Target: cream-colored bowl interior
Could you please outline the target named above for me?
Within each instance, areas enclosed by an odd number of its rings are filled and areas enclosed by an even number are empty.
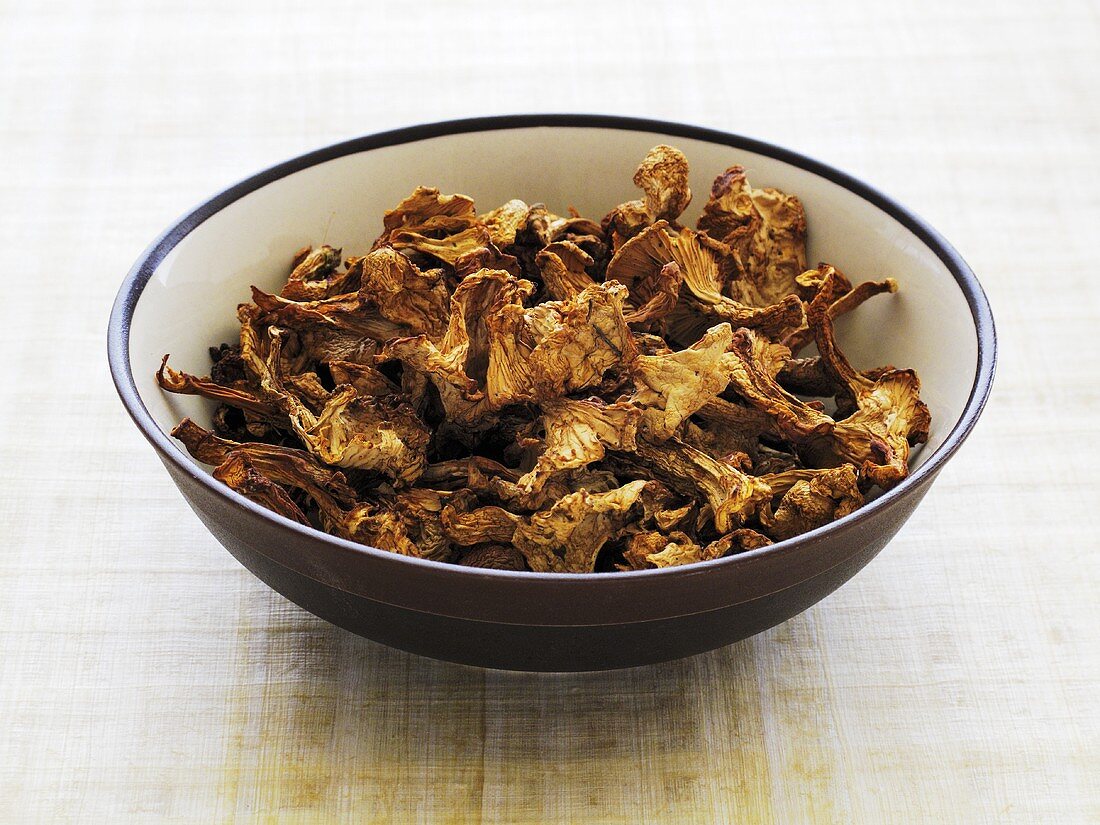
[[[471,195],[482,212],[516,197],[563,214],[569,205],[597,220],[616,204],[639,196],[631,181],[634,169],[649,148],[661,142],[678,146],[689,157],[694,200],[683,221],[693,226],[715,176],[734,163],[746,166],[754,186],[773,186],[797,194],[805,204],[809,228],[809,260],[831,262],[856,282],[892,276],[901,284],[898,295],[876,297],[837,324],[840,343],[858,369],[888,364],[917,369],[933,419],[929,443],[912,458],[916,467],[941,444],[961,416],[974,383],[977,361],[977,331],[964,295],[945,265],[916,235],[884,211],[836,183],[783,161],[722,145],[656,133],[585,127],[546,126],[449,135],[347,155],[297,171],[243,196],[196,227],[162,260],[140,297],[131,325],[130,354],[137,390],[153,418],[167,433],[184,415],[206,422],[214,405],[200,399],[163,393],[152,378],[163,354],[170,353],[174,368],[201,374],[209,372],[208,346],[237,339],[235,305],[248,299],[251,283],[274,292],[285,280],[291,254],[304,245],[328,242],[350,255],[365,253],[381,229],[381,215],[421,183]]]

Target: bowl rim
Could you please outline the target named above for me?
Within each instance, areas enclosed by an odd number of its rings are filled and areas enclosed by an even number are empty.
[[[426,123],[371,134],[338,142],[276,164],[231,185],[186,212],[150,243],[131,267],[117,293],[109,319],[107,341],[109,368],[115,388],[128,414],[159,455],[214,494],[300,537],[323,541],[346,553],[379,557],[389,563],[403,563],[413,569],[447,570],[457,576],[577,587],[599,582],[623,584],[632,579],[695,577],[708,569],[741,565],[761,557],[792,552],[830,534],[862,523],[930,481],[967,438],[988,401],[997,363],[997,335],[989,301],[976,276],[957,250],[921,217],[875,187],[843,171],[805,155],[765,141],[712,128],[670,121],[615,115],[567,113],[534,113],[477,117]],[[144,288],[164,258],[195,228],[234,202],[268,184],[305,169],[340,157],[429,139],[470,133],[542,127],[607,129],[649,133],[713,143],[770,157],[824,178],[856,194],[905,226],[938,257],[955,279],[966,300],[974,322],[977,340],[977,361],[974,381],[963,412],[940,446],[902,482],[849,515],[821,527],[771,545],[714,560],[675,567],[605,573],[560,574],[475,568],[401,555],[344,539],[293,521],[255,503],[217,481],[205,471],[160,427],[140,398],[128,354],[132,318]]]

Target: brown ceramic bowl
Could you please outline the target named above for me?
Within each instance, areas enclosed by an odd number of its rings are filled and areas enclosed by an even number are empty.
[[[992,385],[996,340],[990,308],[974,274],[945,240],[914,214],[876,190],[835,169],[781,148],[727,133],[678,124],[601,116],[533,115],[454,121],[382,133],[331,146],[266,170],[213,197],[166,230],[138,260],[119,292],[109,326],[109,364],[122,401],[194,511],[223,545],[259,578],[303,608],[346,629],[392,646],[433,657],[495,668],[558,671],[608,669],[663,661],[723,646],[782,622],[830,594],[871,560],[901,527],[975,424]],[[236,338],[235,304],[247,298],[250,283],[274,289],[284,276],[289,252],[325,238],[351,254],[364,252],[378,232],[382,213],[419,183],[467,193],[484,206],[517,197],[563,212],[569,204],[594,217],[637,194],[630,182],[635,165],[651,146],[664,142],[679,146],[691,160],[693,191],[705,194],[713,177],[733,163],[746,165],[756,186],[772,185],[798,194],[807,205],[811,260],[827,259],[857,280],[893,276],[901,283],[898,296],[873,300],[839,325],[840,341],[857,365],[892,363],[916,368],[934,418],[930,440],[914,457],[911,477],[849,517],[774,546],[694,566],[616,574],[563,575],[481,570],[403,557],[329,536],[271,513],[219,484],[167,434],[182,417],[209,418],[206,401],[161,393],[152,378],[161,356],[170,351],[177,367],[204,372],[209,344]],[[697,197],[684,222],[693,222],[704,198]]]

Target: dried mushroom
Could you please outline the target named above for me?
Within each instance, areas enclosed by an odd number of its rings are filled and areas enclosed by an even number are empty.
[[[643,199],[623,203],[606,216],[602,222],[613,250],[617,251],[628,239],[656,221],[675,221],[687,207],[691,199],[691,192],[688,186],[689,163],[681,151],[666,145],[658,145],[649,152],[637,169],[633,178],[635,185],[644,191]]]
[[[550,477],[564,471],[585,467],[602,459],[608,449],[635,450],[638,421],[642,415],[642,408],[622,401],[608,406],[599,399],[575,400],[563,397],[542,404],[545,433],[545,447],[534,467],[517,481],[517,485],[525,492],[539,491]]]
[[[743,268],[744,277],[767,302],[776,303],[798,292],[796,279],[806,268],[805,236],[806,222],[803,208],[798,198],[770,188],[754,189],[749,185],[743,166],[732,166],[715,180],[710,197],[698,222],[699,229],[731,247],[737,255]]]
[[[622,245],[608,264],[606,277],[627,285],[636,306],[643,306],[655,290],[651,285],[655,277],[668,263],[675,262],[682,279],[679,300],[673,309],[671,336],[677,340],[689,343],[716,321],[725,320],[737,327],[758,328],[774,334],[798,328],[805,321],[802,303],[796,296],[790,295],[771,303],[750,283],[736,277],[737,260],[729,247],[710,238],[705,233],[687,228],[674,229],[665,221],[659,221],[644,229]]]
[[[402,325],[416,332],[435,336],[444,332],[449,313],[450,297],[440,270],[422,272],[406,257],[391,247],[381,247],[368,254],[362,261],[361,285],[359,291],[362,301],[373,301],[382,316],[393,323]]]
[[[280,294],[285,298],[297,301],[319,300],[348,291],[353,291],[357,286],[356,282],[359,272],[355,266],[351,266],[342,271],[337,271],[341,262],[341,251],[325,244],[316,249],[305,247],[296,253],[293,260],[293,268]]]
[[[155,377],[164,390],[210,399],[211,430],[185,418],[172,434],[227,487],[293,521],[397,554],[489,570],[585,573],[677,567],[753,550],[820,528],[859,509],[873,488],[887,489],[906,477],[912,447],[926,440],[931,419],[912,369],[855,369],[836,343],[833,321],[873,296],[897,291],[892,278],[855,284],[828,263],[806,268],[806,213],[797,196],[751,185],[742,166],[718,175],[695,229],[679,223],[691,199],[686,156],[671,146],[651,149],[633,176],[642,197],[616,205],[601,222],[514,199],[480,214],[471,198],[421,186],[382,216],[382,232],[363,256],[343,259],[341,250],[327,245],[300,248],[277,295],[254,287],[250,301],[238,306],[239,341],[212,348],[209,377],[178,372],[164,359]],[[800,357],[811,343],[818,354]]]
[[[583,490],[564,496],[546,510],[537,512],[517,525],[512,541],[525,557],[530,568],[536,572],[558,572],[581,573],[594,571],[597,557],[606,542],[621,531],[626,524],[646,482],[639,480],[606,492],[593,494]]]
[[[836,468],[819,470],[791,470],[766,477],[773,492],[782,495],[774,511],[770,507],[761,514],[761,522],[768,534],[776,540],[783,540],[819,527],[854,511],[865,502],[859,490],[856,472],[851,465],[842,465]]]
[[[927,441],[931,419],[929,409],[919,398],[920,382],[914,370],[887,367],[867,374],[856,372],[835,342],[831,309],[833,304],[829,290],[833,278],[830,274],[810,309],[809,320],[824,366],[839,388],[837,399],[839,408],[850,413],[837,423],[827,445],[837,463],[846,462],[858,468],[864,483],[888,489],[908,476],[908,460],[911,447]]]

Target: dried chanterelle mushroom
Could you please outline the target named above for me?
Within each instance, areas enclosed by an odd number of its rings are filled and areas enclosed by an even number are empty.
[[[791,538],[855,511],[873,487],[888,488],[907,476],[910,447],[927,440],[930,417],[913,370],[880,367],[860,372],[835,343],[833,320],[875,294],[897,290],[893,279],[853,284],[831,265],[806,266],[806,213],[795,195],[751,187],[740,165],[719,174],[695,230],[678,223],[691,198],[686,157],[672,146],[651,149],[633,177],[643,196],[617,206],[600,222],[513,200],[479,215],[471,198],[421,186],[383,217],[384,230],[364,256],[346,258],[329,245],[297,251],[280,295],[253,289],[252,301],[239,306],[240,341],[213,349],[209,378],[177,372],[164,361],[156,376],[162,388],[217,401],[210,431],[186,418],[173,433],[230,488],[292,520],[391,552],[479,568],[569,573],[662,568],[710,560]],[[813,342],[820,354],[803,358],[800,351]],[[831,414],[821,399],[836,399]]]

